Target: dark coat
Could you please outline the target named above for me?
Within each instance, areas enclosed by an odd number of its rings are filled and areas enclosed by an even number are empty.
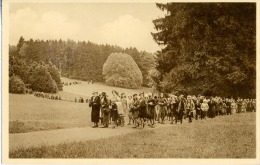
[[[91,102],[90,100],[89,106],[92,107],[91,116],[91,122],[95,122],[97,123],[99,122],[100,110],[101,105],[101,101],[99,96],[95,97],[96,98],[92,97],[91,98]]]
[[[208,102],[209,108],[208,112],[209,114],[208,113],[209,117],[212,117],[210,118],[215,117],[216,105],[215,101],[211,100]]]
[[[101,109],[103,121],[104,126],[106,123],[108,126],[109,122],[109,111],[110,113],[109,106],[109,102],[107,98],[106,97],[103,99],[101,99]]]
[[[151,119],[155,118],[155,105],[156,107],[155,99],[151,98],[149,98],[147,104],[148,102],[148,114],[149,118],[153,118]]]
[[[144,118],[147,116],[147,112],[146,109],[147,111],[146,107],[147,109],[146,101],[144,99],[140,99],[139,102],[139,116],[140,118]]]

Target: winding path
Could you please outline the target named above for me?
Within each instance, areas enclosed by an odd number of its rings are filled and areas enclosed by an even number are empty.
[[[131,128],[134,125],[127,125],[124,127],[118,127],[114,129],[110,128],[93,128],[89,127],[81,128],[77,128],[63,129],[47,131],[38,131],[25,133],[9,134],[9,150],[11,151],[20,148],[38,147],[42,145],[56,145],[61,143],[78,142],[83,141],[100,139],[109,137],[114,136],[123,135],[134,132],[138,131],[142,131],[143,130]],[[156,128],[151,128],[146,125],[144,129],[144,130],[148,130],[165,127],[170,126],[174,126],[170,124],[156,124]]]

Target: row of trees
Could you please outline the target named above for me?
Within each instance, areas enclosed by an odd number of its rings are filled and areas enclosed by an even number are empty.
[[[256,97],[256,3],[165,3],[167,4],[157,3],[157,7],[163,11],[168,11],[165,17],[154,20],[153,22],[157,32],[152,34],[155,41],[160,45],[164,45],[162,51],[157,52],[157,63],[155,68],[150,71],[151,79],[151,85],[157,90],[167,92],[182,92],[193,94],[199,93],[209,95],[231,96]]]
[[[26,87],[31,89],[35,91],[46,92],[51,93],[55,93],[62,90],[62,83],[60,78],[60,74],[58,68],[50,62],[47,64],[42,61],[37,62],[31,59],[25,58],[23,58],[23,55],[20,50],[15,47],[10,46],[9,49],[9,55],[10,53],[9,60],[9,92],[12,93],[24,93],[26,88]]]
[[[71,40],[64,41],[60,40],[49,40],[45,41],[41,40],[31,40],[25,41],[23,37],[21,37],[17,46],[18,51],[21,58],[38,62],[42,61],[47,64],[49,61],[53,64],[58,67],[61,73],[61,76],[83,80],[91,80],[101,82],[105,81],[102,74],[102,69],[105,62],[110,54],[113,53],[120,52],[129,54],[134,60],[136,62],[142,73],[143,78],[142,83],[143,86],[147,86],[149,81],[148,73],[151,67],[153,67],[155,59],[153,54],[143,51],[139,51],[135,48],[128,48],[124,49],[120,47],[116,46],[106,45],[100,45],[89,42],[75,42]]]

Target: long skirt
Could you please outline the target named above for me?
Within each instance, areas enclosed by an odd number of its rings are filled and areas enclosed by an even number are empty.
[[[101,109],[102,113],[103,123],[105,126],[107,124],[108,126],[109,122],[109,110],[105,108],[103,108]]]
[[[136,109],[132,111],[133,117],[133,119],[137,119],[139,116],[139,111],[140,110]]]
[[[146,108],[140,108],[139,113],[138,117],[139,116],[141,118],[146,118],[147,117]]]
[[[150,119],[154,119],[155,117],[155,107],[148,107],[148,112]]]
[[[164,106],[159,106],[159,113],[160,117],[165,117],[166,115],[166,107]]]
[[[231,110],[231,114],[235,114],[236,112],[236,108],[232,108]]]
[[[221,114],[226,114],[226,108],[222,108],[221,112],[223,113]]]
[[[111,110],[111,113],[112,121],[114,121],[118,120],[119,114],[118,116],[118,111],[116,110]]]
[[[129,118],[133,118],[133,112],[132,111],[128,111],[127,117],[128,116]]]
[[[101,110],[97,109],[92,108],[91,115],[91,122],[93,122],[98,123],[99,121],[100,113],[100,111]]]
[[[159,115],[159,106],[157,104],[155,107],[155,111],[157,118]]]

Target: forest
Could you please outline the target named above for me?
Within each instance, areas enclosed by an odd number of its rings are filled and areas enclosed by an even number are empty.
[[[118,46],[107,45],[100,45],[90,42],[76,42],[72,40],[62,41],[64,40],[45,40],[47,41],[39,40],[35,40],[31,39],[26,41],[22,36],[16,46],[12,45],[9,46],[9,59],[10,64],[9,69],[9,76],[15,75],[19,77],[23,80],[25,84],[29,84],[32,85],[32,81],[28,81],[28,77],[33,74],[31,70],[34,70],[36,65],[40,64],[45,67],[44,65],[48,66],[52,66],[56,70],[55,74],[60,73],[62,77],[72,78],[74,79],[99,82],[104,82],[104,77],[102,74],[102,69],[105,62],[110,54],[118,52],[122,53],[126,53],[130,55],[134,60],[138,66],[142,73],[143,81],[142,86],[148,86],[149,82],[149,70],[154,66],[155,60],[154,54],[143,51],[139,51],[135,48],[130,47],[124,49]],[[38,91],[49,91],[55,92],[55,86],[53,90],[44,90],[40,88],[32,88]],[[57,86],[63,86],[58,83]],[[35,80],[36,78],[30,78]],[[59,88],[61,91],[62,87]]]
[[[167,13],[165,17],[156,19],[153,22],[157,32],[152,34],[155,41],[160,45],[165,46],[162,50],[157,52],[157,61],[156,68],[152,69],[151,73],[152,86],[159,91],[181,93],[210,95],[217,95],[225,97],[250,97],[255,98],[256,94],[256,3],[156,3],[158,9]]]

